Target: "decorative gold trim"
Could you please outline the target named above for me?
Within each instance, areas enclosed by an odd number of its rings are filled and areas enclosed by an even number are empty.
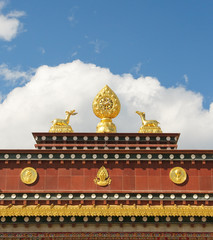
[[[34,168],[30,167],[26,167],[28,168],[24,168],[21,172],[20,177],[22,182],[26,184],[31,184],[35,182],[37,178],[37,172]]]
[[[97,177],[94,180],[95,184],[99,185],[100,186],[106,186],[110,184],[111,182],[111,178],[110,178],[106,169],[103,165],[98,171],[97,173]]]
[[[183,168],[179,167],[174,167],[176,168],[172,168],[169,174],[169,176],[172,182],[176,183],[177,184],[181,184],[185,182],[187,178],[187,176],[186,172]]]
[[[175,205],[165,206],[161,205],[151,206],[147,205],[143,206],[139,205],[81,205],[63,205],[65,206],[51,204],[53,205],[28,205],[26,206],[22,205],[18,205],[0,206],[0,216],[62,216],[198,216],[213,217],[213,206],[208,206],[200,205],[202,206],[180,205]]]

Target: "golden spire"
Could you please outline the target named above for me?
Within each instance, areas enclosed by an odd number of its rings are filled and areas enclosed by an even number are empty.
[[[120,110],[120,102],[118,98],[114,92],[106,85],[96,96],[93,102],[93,111],[96,116],[100,118],[101,118],[101,122],[98,123],[96,130],[96,132],[102,133],[109,132],[116,132],[116,126],[112,122],[112,118],[114,118],[119,114]]]

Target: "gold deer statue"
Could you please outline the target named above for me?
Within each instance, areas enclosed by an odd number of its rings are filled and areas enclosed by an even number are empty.
[[[162,133],[162,131],[160,127],[158,126],[159,122],[155,120],[146,120],[145,118],[145,114],[144,112],[136,111],[137,114],[141,117],[142,125],[140,128],[139,133]]]
[[[71,110],[73,111],[65,111],[66,115],[65,119],[59,119],[57,118],[52,121],[52,125],[49,131],[50,132],[58,133],[61,132],[65,133],[66,132],[73,132],[72,128],[69,124],[70,117],[71,115],[75,115],[78,114],[74,111],[76,110]]]

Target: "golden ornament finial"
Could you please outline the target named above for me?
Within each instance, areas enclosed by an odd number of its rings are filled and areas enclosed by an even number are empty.
[[[74,111],[76,110],[71,110],[73,111],[65,111],[66,115],[65,119],[59,119],[57,118],[52,121],[52,125],[49,131],[49,132],[58,133],[62,133],[73,132],[72,128],[69,124],[70,117],[71,115],[75,115],[78,114]]]
[[[111,180],[105,167],[103,165],[98,171],[97,176],[94,180],[95,183],[100,186],[106,186],[110,184],[111,182]]]
[[[106,85],[96,96],[93,102],[93,111],[96,116],[100,118],[101,118],[101,122],[97,125],[96,132],[103,133],[112,132],[116,133],[116,126],[112,122],[112,118],[114,118],[119,114],[120,110],[120,102],[116,94]]]
[[[136,111],[136,112],[141,118],[142,122],[142,126],[141,126],[139,131],[137,132],[140,133],[162,133],[162,131],[160,127],[158,126],[159,122],[155,120],[146,120],[145,118],[145,114],[144,112]]]

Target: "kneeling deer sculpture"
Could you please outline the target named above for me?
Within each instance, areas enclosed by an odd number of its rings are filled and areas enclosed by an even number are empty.
[[[136,111],[136,112],[141,118],[143,126],[152,127],[158,127],[159,122],[155,120],[146,120],[145,117],[145,113],[144,112]]]
[[[69,124],[70,117],[71,115],[75,115],[78,114],[74,111],[76,110],[71,110],[73,111],[68,111],[64,112],[66,113],[66,115],[65,119],[59,119],[57,118],[52,121],[53,125],[52,123],[52,126],[59,125],[65,125],[65,126]]]

